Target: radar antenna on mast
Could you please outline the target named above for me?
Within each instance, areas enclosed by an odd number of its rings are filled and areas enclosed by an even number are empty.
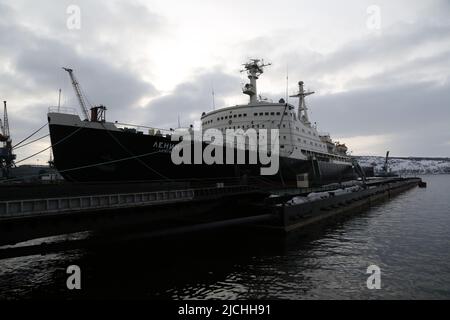
[[[239,72],[247,72],[248,78],[250,79],[250,83],[245,84],[243,89],[243,93],[249,95],[250,99],[249,105],[258,102],[257,96],[258,97],[256,81],[263,72],[264,67],[271,65],[271,63],[264,63],[264,60],[256,59],[250,59],[247,63],[243,64],[244,68]]]

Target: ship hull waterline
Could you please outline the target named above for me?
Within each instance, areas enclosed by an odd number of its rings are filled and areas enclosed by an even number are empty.
[[[54,159],[54,164],[65,180],[75,182],[92,182],[171,181],[197,181],[224,182],[239,179],[244,182],[246,178],[251,177],[262,182],[269,181],[276,184],[295,186],[299,174],[308,173],[310,182],[315,185],[349,180],[355,178],[355,174],[351,164],[336,163],[325,161],[296,159],[280,156],[278,173],[274,175],[261,175],[260,169],[262,165],[244,164],[183,164],[177,165],[172,162],[170,150],[176,142],[171,141],[170,137],[139,134],[133,132],[96,129],[50,123],[49,127]]]

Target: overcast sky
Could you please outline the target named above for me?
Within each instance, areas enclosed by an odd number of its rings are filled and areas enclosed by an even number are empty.
[[[355,155],[382,155],[389,149],[393,156],[450,156],[450,0],[332,1],[191,0],[187,1],[160,0],[146,1],[60,1],[0,1],[0,100],[7,100],[13,145],[45,123],[48,106],[58,104],[58,88],[62,89],[62,106],[79,108],[68,77],[61,67],[70,65],[74,70],[91,104],[104,104],[108,107],[107,120],[133,123],[165,128],[177,126],[178,114],[184,126],[199,119],[201,112],[212,110],[212,88],[214,88],[216,108],[247,102],[247,96],[241,95],[241,86],[246,79],[239,72],[242,63],[251,57],[263,58],[273,63],[262,76],[259,83],[260,94],[274,101],[285,96],[287,72],[289,76],[289,93],[294,93],[298,80],[303,80],[308,88],[317,92],[308,99],[312,121],[317,122],[319,130],[331,133],[332,137],[347,144]],[[49,145],[49,139],[17,150],[17,161]],[[50,155],[46,152],[26,162],[44,164]],[[79,21],[69,9],[74,4],[81,10]]]

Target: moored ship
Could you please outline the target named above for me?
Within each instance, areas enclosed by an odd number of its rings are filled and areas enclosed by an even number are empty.
[[[225,135],[228,130],[279,130],[279,167],[275,174],[268,176],[260,176],[260,168],[265,165],[251,163],[213,164],[200,163],[194,164],[174,164],[171,158],[172,149],[179,143],[180,139],[174,139],[175,131],[140,126],[136,128],[105,120],[105,106],[93,106],[88,114],[78,83],[74,77],[71,69],[65,69],[70,75],[76,93],[85,116],[84,121],[75,113],[52,109],[47,113],[54,158],[54,164],[64,178],[70,181],[88,181],[92,182],[117,181],[171,181],[186,180],[193,181],[206,179],[216,182],[224,182],[228,179],[246,179],[253,177],[286,185],[307,186],[348,180],[355,178],[355,171],[345,145],[333,142],[329,134],[319,134],[317,127],[310,122],[305,97],[313,93],[304,91],[304,82],[299,82],[298,93],[292,96],[298,99],[298,105],[294,106],[281,99],[276,103],[258,99],[257,81],[267,65],[257,59],[253,59],[243,65],[250,81],[243,89],[243,93],[249,96],[249,103],[227,107],[201,114],[202,130],[217,129]],[[191,142],[200,144],[202,150],[208,146],[209,141]],[[246,150],[247,160],[250,150]]]

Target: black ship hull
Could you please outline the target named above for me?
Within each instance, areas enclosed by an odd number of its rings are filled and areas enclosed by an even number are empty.
[[[246,179],[250,178],[286,185],[296,185],[297,175],[303,173],[308,173],[312,184],[321,184],[349,180],[355,177],[351,164],[347,164],[313,160],[304,160],[281,157],[278,173],[271,176],[261,176],[260,171],[261,165],[237,164],[211,164],[174,164],[171,159],[171,149],[177,142],[171,141],[170,137],[154,135],[147,135],[124,131],[116,130],[96,129],[87,127],[81,128],[77,126],[54,124],[50,122],[49,126],[54,158],[54,165],[66,180],[76,182],[89,182],[174,181],[225,182],[231,179]]]

